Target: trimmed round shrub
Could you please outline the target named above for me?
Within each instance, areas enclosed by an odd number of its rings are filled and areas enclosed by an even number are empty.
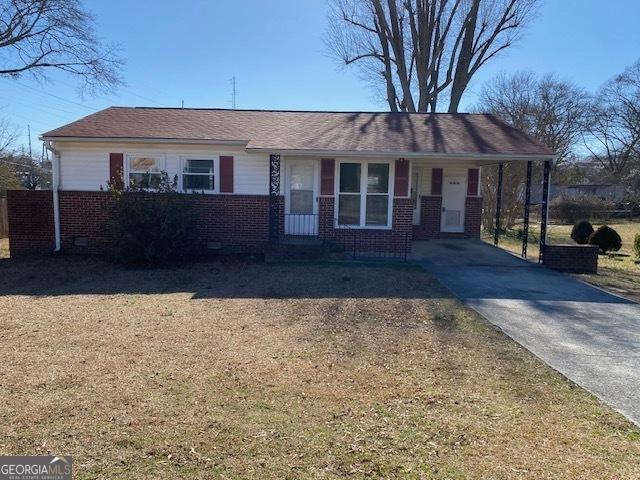
[[[609,251],[618,251],[622,245],[621,237],[614,229],[605,225],[600,227],[590,235],[588,244],[597,245],[603,254]]]
[[[588,243],[590,235],[594,233],[594,230],[590,222],[584,220],[575,224],[572,229],[570,236],[577,243],[583,245]]]

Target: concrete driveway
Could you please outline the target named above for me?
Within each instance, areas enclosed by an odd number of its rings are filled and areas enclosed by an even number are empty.
[[[459,240],[437,240],[413,243],[411,260],[417,262],[441,280],[453,293],[516,341],[573,381],[590,391],[640,426],[640,305],[605,292],[567,276],[523,260],[502,250],[479,241]]]

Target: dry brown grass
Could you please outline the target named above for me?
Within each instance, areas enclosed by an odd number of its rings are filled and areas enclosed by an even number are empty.
[[[209,264],[170,270],[123,270],[92,260],[0,260],[0,415],[0,452],[15,454],[72,453],[77,478],[363,478],[634,479],[640,474],[640,432],[617,414],[531,356],[454,299],[427,272],[390,266]]]
[[[0,238],[0,259],[4,259],[9,258],[9,245],[8,238]]]

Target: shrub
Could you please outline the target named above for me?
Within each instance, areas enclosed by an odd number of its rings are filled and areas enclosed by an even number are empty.
[[[572,224],[580,220],[607,219],[615,208],[615,204],[609,201],[603,200],[598,197],[591,195],[582,194],[574,196],[561,195],[554,199],[550,204],[550,216],[555,220],[567,223]]]
[[[621,248],[622,244],[621,238],[617,232],[611,227],[605,225],[598,228],[595,232],[590,235],[588,244],[597,245],[603,254],[609,251],[617,251]]]
[[[112,184],[108,185],[114,198],[108,203],[109,226],[112,231],[115,245],[119,254],[119,260],[129,264],[157,264],[181,260],[194,254],[197,247],[196,224],[193,212],[193,201],[191,195],[177,193],[177,178],[170,182],[166,173],[162,172],[161,178],[157,189],[151,191],[135,185],[124,189]]]
[[[634,251],[637,258],[640,259],[640,233],[637,233],[634,238]]]
[[[575,224],[572,229],[570,236],[576,243],[584,245],[588,243],[589,236],[594,232],[592,225],[588,221],[584,220]]]

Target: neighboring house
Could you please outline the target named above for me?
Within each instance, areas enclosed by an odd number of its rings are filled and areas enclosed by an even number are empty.
[[[108,249],[109,239],[101,206],[107,181],[123,173],[124,183],[143,180],[148,173],[153,181],[163,171],[178,176],[182,192],[205,192],[196,199],[201,239],[209,245],[236,251],[262,251],[267,243],[301,236],[339,243],[357,232],[358,250],[393,250],[412,240],[448,237],[479,237],[482,203],[480,184],[481,166],[508,161],[551,160],[554,152],[490,114],[446,114],[282,111],[111,107],[41,135],[53,154],[54,192],[10,192],[11,254],[48,251],[57,248],[68,251],[78,248],[98,252]]]
[[[618,204],[624,200],[625,193],[625,189],[623,185],[605,184],[581,184],[577,185],[551,185],[549,191],[549,202],[561,196],[569,198],[575,198],[579,196],[586,195],[594,196],[607,201],[611,201]],[[531,204],[540,204],[542,201],[542,186],[533,186],[531,196]]]

